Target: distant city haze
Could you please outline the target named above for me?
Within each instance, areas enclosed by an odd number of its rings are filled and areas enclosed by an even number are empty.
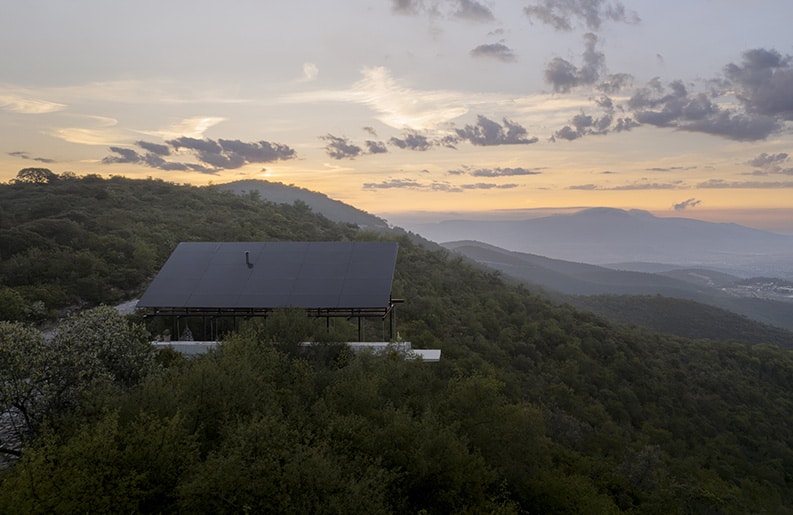
[[[409,215],[433,222],[455,213],[472,218],[508,214],[517,220],[547,210],[566,212],[586,206],[644,210],[661,217],[681,216],[793,234],[793,30],[793,1],[777,0],[758,2],[579,0],[381,0],[200,3],[185,0],[124,2],[43,0],[34,2],[6,2],[0,22],[0,70],[0,181],[11,181],[22,168],[45,167],[56,173],[115,175],[201,185],[265,178],[317,191],[398,224]]]

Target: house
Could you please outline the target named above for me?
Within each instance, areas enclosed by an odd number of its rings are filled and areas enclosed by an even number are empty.
[[[304,310],[308,316],[325,319],[327,324],[334,317],[358,320],[358,339],[362,341],[362,320],[369,318],[388,320],[388,338],[393,339],[395,328],[395,305],[403,301],[392,298],[392,284],[398,249],[397,242],[374,241],[370,242],[182,242],[176,248],[137,304],[137,308],[145,310],[145,317],[170,317],[176,337],[184,333],[186,320],[199,321],[202,334],[209,334],[212,341],[217,339],[221,320],[232,319],[234,327],[239,318],[266,317],[276,309],[295,308]]]

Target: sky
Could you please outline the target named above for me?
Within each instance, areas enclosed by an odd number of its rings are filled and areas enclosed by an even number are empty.
[[[45,167],[57,173],[116,175],[202,185],[252,179],[276,181],[314,190],[395,222],[463,217],[523,217],[597,206],[648,210],[659,216],[683,216],[793,233],[793,36],[793,1],[777,0],[371,0],[269,2],[249,0],[137,0],[131,3],[97,0],[3,2],[0,13],[0,182],[12,181],[23,167]]]

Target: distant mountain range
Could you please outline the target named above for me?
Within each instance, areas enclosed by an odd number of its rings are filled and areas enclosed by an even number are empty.
[[[715,223],[683,218],[661,218],[640,210],[624,210],[608,208],[594,208],[568,214],[516,221],[472,221],[455,220],[415,225],[408,228],[433,241],[440,242],[471,240],[483,242],[505,249],[577,262],[603,265],[619,263],[630,269],[632,263],[649,263],[708,268],[746,277],[759,275],[776,277],[793,278],[793,237],[749,228],[735,224]]]

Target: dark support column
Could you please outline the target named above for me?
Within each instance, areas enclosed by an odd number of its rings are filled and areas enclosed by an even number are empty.
[[[358,340],[359,342],[362,341],[362,321],[360,316],[358,316]]]
[[[392,308],[389,313],[389,341],[393,340],[394,336],[394,324],[395,318],[394,314],[395,308],[392,307]]]

